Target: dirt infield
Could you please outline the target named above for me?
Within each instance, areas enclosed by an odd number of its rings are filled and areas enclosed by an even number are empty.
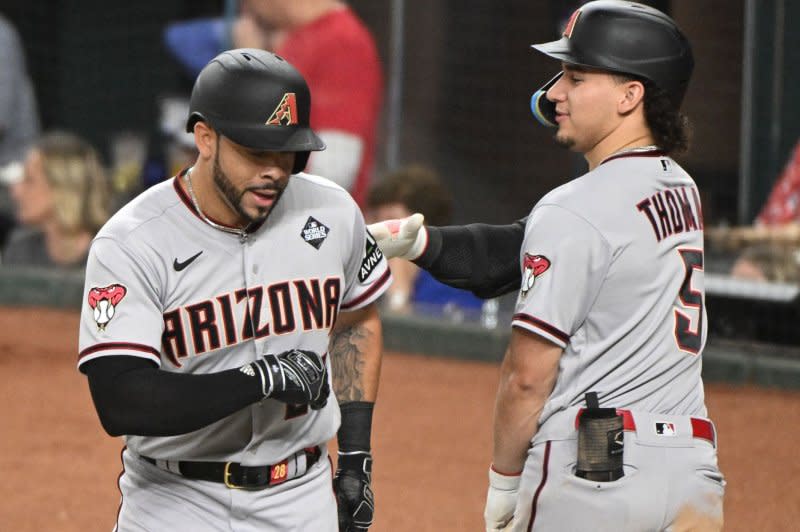
[[[120,497],[115,484],[120,470],[121,440],[107,437],[96,419],[84,377],[75,370],[78,314],[49,310],[0,308],[0,395],[2,410],[0,437],[0,529],[18,531],[109,531],[113,525]],[[385,357],[375,424],[375,486],[377,505],[375,532],[482,531],[482,511],[485,489],[485,473],[490,454],[491,416],[498,366],[391,353]],[[719,431],[721,466],[727,477],[726,531],[796,531],[800,520],[799,462],[795,447],[800,439],[800,393],[710,384],[707,388],[708,407]]]

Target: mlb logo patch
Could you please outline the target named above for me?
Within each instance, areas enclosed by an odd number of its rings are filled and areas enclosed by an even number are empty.
[[[304,241],[308,243],[316,249],[319,249],[322,244],[329,234],[330,229],[326,226],[314,218],[310,216],[307,221],[301,232],[301,236]]]
[[[676,434],[675,427],[674,423],[664,422],[656,422],[655,425],[656,430],[656,434],[660,435],[669,436],[673,436]]]

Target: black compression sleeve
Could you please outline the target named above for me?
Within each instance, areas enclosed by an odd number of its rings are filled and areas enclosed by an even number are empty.
[[[509,225],[472,224],[463,226],[427,227],[428,235],[428,244],[422,255],[414,262],[442,282],[451,286],[470,290],[479,297],[486,298],[496,297],[519,289],[521,278],[519,255],[523,240],[526,218]]]
[[[112,436],[126,435],[167,436],[183,434],[199,429],[223,418],[263,398],[260,378],[249,376],[237,369],[208,374],[179,374],[160,370],[146,359],[129,356],[106,356],[87,362],[80,367],[87,375],[94,404],[104,429]]]
[[[341,418],[341,424],[337,434],[337,438],[340,451],[370,451],[371,431],[374,403],[370,402],[354,401],[340,404]]]

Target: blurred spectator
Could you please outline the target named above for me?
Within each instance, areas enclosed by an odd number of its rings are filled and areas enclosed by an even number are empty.
[[[230,31],[231,45],[237,48],[261,48],[273,51],[293,64],[305,77],[313,95],[311,125],[327,145],[327,150],[312,154],[306,171],[331,179],[349,191],[363,208],[373,164],[376,128],[382,97],[382,78],[380,61],[373,38],[363,23],[347,5],[337,0],[242,0],[240,12]],[[193,76],[226,45],[228,33],[223,19],[205,19],[171,24],[164,37],[171,52]]]
[[[744,250],[736,261],[731,271],[731,276],[742,279],[796,284],[800,282],[800,249],[796,246],[790,246],[773,243],[761,243],[749,247]]]
[[[365,218],[369,224],[380,220],[404,218],[416,212],[423,213],[427,224],[438,226],[447,225],[450,221],[452,210],[452,201],[450,193],[433,170],[422,166],[414,165],[399,169],[373,185],[368,192]],[[390,266],[394,280],[387,293],[389,307],[397,310],[407,308],[409,304],[424,304],[449,305],[465,308],[481,309],[483,301],[467,291],[450,287],[436,280],[426,271],[419,268],[411,262],[400,259],[389,259]]]
[[[123,206],[146,188],[145,183],[146,176],[145,172],[147,160],[147,138],[145,134],[130,130],[120,130],[109,137],[109,148],[110,154],[108,170],[108,177],[111,190],[111,211],[114,212]],[[163,167],[159,166],[161,173],[158,180],[164,180]]]
[[[800,140],[799,140],[781,175],[774,184],[768,199],[757,218],[755,223],[771,226],[781,225],[792,222],[800,222]]]
[[[761,281],[795,283],[800,282],[800,141],[798,141],[791,156],[773,187],[767,200],[753,226],[711,228],[706,230],[706,235],[710,243],[721,250],[738,253],[730,273],[732,277]]]
[[[187,97],[165,94],[158,98],[159,117],[158,122],[159,126],[155,141],[148,147],[148,140],[145,135],[132,131],[121,131],[111,139],[110,178],[113,194],[113,206],[120,207],[127,203],[143,190],[177,174],[194,163],[198,155],[193,133],[186,132],[186,116],[188,116],[189,101]]]
[[[0,75],[0,167],[22,158],[26,150],[39,134],[39,122],[36,101],[32,84],[27,72],[24,53],[19,37],[15,29],[6,18],[0,15],[0,64],[2,68]]]
[[[194,164],[198,154],[194,139],[194,134],[186,132],[186,118],[189,114],[189,102],[188,98],[173,96],[160,98],[160,130],[164,138],[165,174],[161,175],[172,176],[176,175],[182,170]]]
[[[108,207],[110,199],[107,178],[100,159],[94,148],[81,138],[67,132],[51,132],[43,136],[28,152],[21,180],[11,185],[12,198],[16,205],[17,218],[21,225],[12,234],[2,254],[3,265],[50,266],[65,268],[83,268],[91,240],[109,216]]]
[[[11,231],[15,225],[9,193],[6,184],[17,171],[16,166],[24,156],[27,149],[39,134],[39,121],[35,96],[32,84],[27,71],[24,53],[17,31],[7,19],[0,14],[0,171],[4,177],[0,181],[0,249],[4,246]]]

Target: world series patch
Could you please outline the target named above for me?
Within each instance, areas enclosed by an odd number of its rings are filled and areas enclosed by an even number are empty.
[[[329,234],[330,229],[326,226],[314,218],[310,216],[307,221],[301,232],[302,239],[311,245],[316,249],[319,249],[322,244]]]
[[[383,255],[377,243],[367,229],[366,234],[365,254],[358,274],[359,281],[363,283],[375,269],[383,257]]]

